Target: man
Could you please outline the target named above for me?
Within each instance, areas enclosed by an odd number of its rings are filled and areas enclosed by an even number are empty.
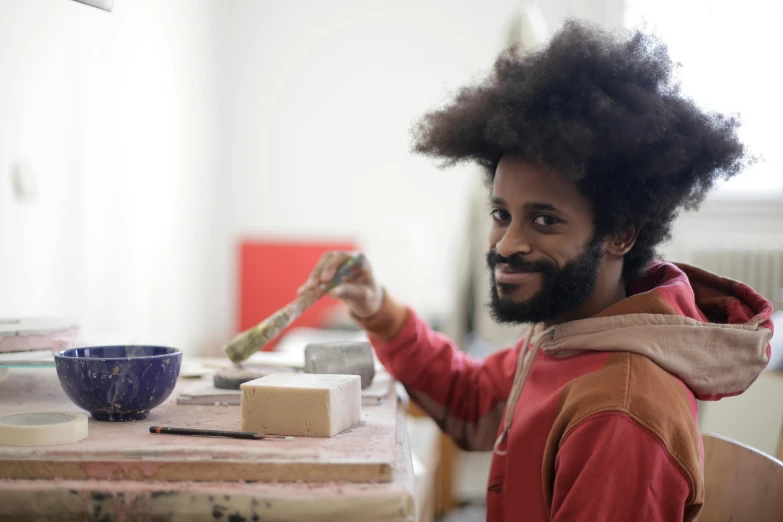
[[[412,396],[462,448],[494,451],[488,490],[488,521],[693,521],[704,503],[701,439],[697,423],[697,399],[714,399],[742,393],[766,366],[772,332],[770,303],[745,285],[691,267],[655,261],[655,247],[669,236],[671,223],[680,209],[696,207],[717,180],[740,172],[746,159],[734,119],[703,112],[680,94],[672,78],[673,66],[662,43],[640,32],[625,37],[572,21],[566,24],[545,49],[529,54],[503,53],[487,81],[461,91],[451,105],[427,115],[416,131],[415,150],[453,163],[472,160],[486,167],[490,177],[492,226],[487,257],[492,282],[491,308],[496,321],[534,325],[515,346],[477,362],[458,351],[451,341],[430,329],[413,311],[395,301],[374,278],[370,269],[333,291],[368,332],[380,360]],[[348,254],[332,252],[324,256],[303,289],[328,281]]]

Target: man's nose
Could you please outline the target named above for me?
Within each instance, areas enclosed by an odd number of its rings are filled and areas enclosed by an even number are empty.
[[[532,248],[523,230],[520,230],[516,227],[508,227],[500,240],[496,243],[495,248],[498,254],[508,259],[516,255],[526,255],[532,253]]]

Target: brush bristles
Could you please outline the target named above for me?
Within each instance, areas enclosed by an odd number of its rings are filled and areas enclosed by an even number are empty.
[[[237,335],[223,350],[233,363],[240,363],[251,356],[279,334],[291,322],[289,317],[284,309],[271,316],[255,327]]]
[[[240,334],[228,344],[224,347],[224,351],[230,360],[235,363],[240,363],[251,356],[266,344],[266,339],[255,330],[250,330]]]

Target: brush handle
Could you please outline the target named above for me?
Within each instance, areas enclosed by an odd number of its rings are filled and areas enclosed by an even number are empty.
[[[366,257],[361,253],[355,255],[344,262],[326,286],[317,287],[305,293],[298,298],[287,305],[284,309],[295,315],[294,319],[334,288],[343,282],[359,274],[362,269],[366,266],[367,262]]]
[[[213,430],[186,428],[151,426],[149,432],[155,434],[187,435],[196,436],[203,436],[226,437],[240,439],[260,440],[264,439],[277,440],[288,440],[292,437],[269,435],[253,432],[239,432],[233,431]]]
[[[263,336],[269,340],[273,339],[311,306],[334,288],[346,280],[357,275],[367,263],[364,254],[357,254],[347,260],[342,264],[329,283],[324,287],[317,287],[305,293],[259,324],[254,328],[267,331]]]
[[[334,288],[346,280],[358,275],[368,262],[363,254],[357,254],[345,261],[340,267],[331,280],[325,287],[319,286],[305,293],[254,327],[242,332],[224,348],[225,353],[235,363],[239,363],[245,360],[278,335],[312,305]]]

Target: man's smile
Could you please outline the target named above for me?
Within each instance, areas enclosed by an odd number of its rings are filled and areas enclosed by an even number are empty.
[[[515,286],[524,285],[534,281],[541,276],[539,271],[530,271],[512,267],[506,264],[497,264],[494,268],[494,274],[495,282],[499,285],[513,285]]]

